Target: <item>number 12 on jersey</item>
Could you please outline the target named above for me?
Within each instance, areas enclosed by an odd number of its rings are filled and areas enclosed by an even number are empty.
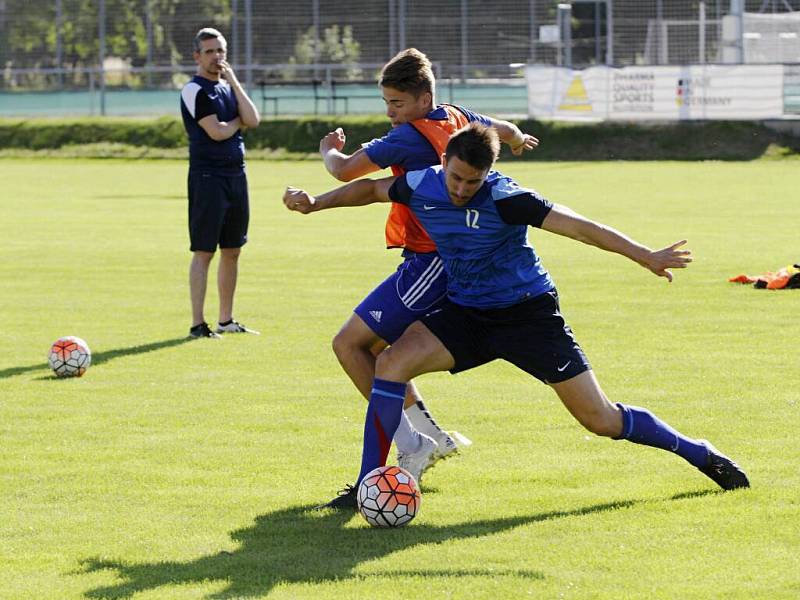
[[[466,224],[468,228],[479,229],[478,221],[479,217],[479,211],[475,209],[466,209]]]

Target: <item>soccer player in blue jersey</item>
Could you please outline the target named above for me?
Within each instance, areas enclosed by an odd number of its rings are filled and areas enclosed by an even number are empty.
[[[515,155],[535,148],[539,141],[510,122],[475,113],[463,107],[436,104],[435,99],[435,80],[430,61],[421,51],[411,48],[400,52],[385,65],[381,73],[379,83],[392,129],[383,137],[369,141],[352,154],[343,153],[346,137],[341,127],[328,134],[320,141],[320,152],[327,170],[337,179],[348,181],[391,166],[394,175],[439,164],[449,136],[468,122],[478,122],[495,128],[502,141],[510,145]],[[369,396],[374,375],[375,353],[397,340],[406,327],[443,301],[446,295],[446,275],[435,246],[411,212],[401,205],[394,205],[390,212],[386,228],[387,248],[402,248],[403,262],[359,304],[333,340],[334,351],[344,369],[365,398]],[[454,438],[468,442],[455,431],[452,437],[436,424],[412,381],[407,387],[404,418],[397,433],[398,462],[418,477],[430,463],[456,450]]]
[[[556,287],[527,238],[527,226],[533,226],[625,256],[659,276],[672,280],[671,268],[685,268],[691,260],[691,252],[683,249],[685,239],[655,251],[611,228],[585,218],[566,207],[552,203],[492,169],[500,145],[495,132],[479,124],[471,124],[453,136],[447,146],[444,167],[432,167],[400,176],[375,180],[360,180],[315,198],[302,190],[288,188],[283,199],[289,209],[305,213],[334,207],[363,205],[379,201],[401,203],[411,208],[436,243],[448,275],[448,302],[409,326],[400,338],[378,356],[366,419],[361,469],[354,489],[368,471],[385,464],[391,438],[400,418],[408,381],[423,373],[448,370],[454,374],[502,358],[552,387],[568,410],[582,425],[595,434],[660,448],[679,455],[726,490],[749,486],[748,478],[739,466],[706,441],[685,436],[645,409],[607,400],[586,357],[561,314]],[[355,507],[355,493],[347,490],[333,508]]]
[[[217,29],[204,28],[194,37],[194,58],[197,65],[196,75],[182,88],[180,105],[184,125],[189,139],[190,166],[188,180],[190,249],[193,255],[190,267],[190,290],[192,313],[191,337],[219,338],[221,333],[259,333],[245,327],[233,319],[233,301],[238,275],[238,261],[242,245],[246,244],[249,218],[249,203],[244,161],[244,144],[241,132],[248,127],[256,127],[260,120],[259,112],[241,85],[226,58],[226,40]],[[211,330],[203,316],[209,266],[218,246],[221,250],[218,270],[219,316],[216,332]]]

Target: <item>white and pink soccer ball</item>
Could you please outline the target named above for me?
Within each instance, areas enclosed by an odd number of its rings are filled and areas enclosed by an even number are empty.
[[[413,519],[419,510],[421,498],[418,486],[412,475],[407,471],[397,466],[383,466],[370,471],[363,479],[358,489],[357,496],[358,509],[366,521],[373,527],[399,527],[405,525]]]
[[[48,362],[50,367],[58,378],[75,377],[79,377],[83,375],[91,364],[91,352],[87,344],[83,339],[72,336],[68,336],[60,338],[54,342],[50,349],[48,356]]]

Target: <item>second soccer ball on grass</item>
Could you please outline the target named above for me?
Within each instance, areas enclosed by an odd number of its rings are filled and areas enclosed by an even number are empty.
[[[72,377],[78,377],[82,376],[91,364],[91,352],[86,342],[80,338],[73,336],[61,337],[52,345],[48,354],[48,362],[50,367],[59,378]]]

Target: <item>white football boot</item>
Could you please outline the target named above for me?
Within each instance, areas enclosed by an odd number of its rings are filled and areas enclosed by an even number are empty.
[[[433,458],[433,462],[456,456],[462,448],[472,445],[472,441],[467,438],[462,434],[456,431],[448,431],[440,430],[439,434],[434,438],[438,446]]]
[[[438,445],[435,440],[423,434],[419,434],[422,441],[420,449],[413,453],[408,453],[398,452],[397,456],[398,466],[408,471],[414,478],[419,486],[422,475],[434,462],[433,457],[437,451]]]
[[[260,335],[260,332],[246,327],[240,323],[235,320],[231,320],[230,322],[224,325],[218,324],[216,331],[217,334],[234,333],[247,333],[251,334]]]

